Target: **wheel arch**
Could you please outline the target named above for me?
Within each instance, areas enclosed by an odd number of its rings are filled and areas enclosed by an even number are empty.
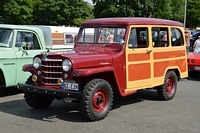
[[[6,86],[6,82],[4,74],[2,69],[0,67],[0,86]]]
[[[91,80],[97,78],[106,80],[111,86],[113,90],[113,91],[115,94],[119,94],[120,93],[118,88],[118,84],[117,84],[114,72],[110,70],[111,71],[106,71],[97,73],[93,73],[93,74],[82,77],[76,77],[75,80],[80,83],[84,85],[83,86]]]
[[[177,77],[178,81],[180,81],[180,70],[177,68],[172,68],[168,69],[165,73],[165,74],[169,71],[174,71]]]

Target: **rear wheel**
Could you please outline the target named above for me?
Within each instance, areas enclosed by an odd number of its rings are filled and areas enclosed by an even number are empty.
[[[29,106],[30,106],[36,109],[40,109],[48,107],[52,102],[54,99],[54,97],[50,96],[43,95],[29,92],[25,91],[24,92],[24,96],[25,100]],[[31,77],[29,77],[26,82],[26,84],[32,84],[33,82],[31,79]]]
[[[81,101],[81,112],[92,121],[97,121],[105,118],[109,112],[111,108],[113,100],[113,92],[111,87],[109,83],[106,81],[102,79],[93,79],[95,80],[91,80],[84,88]]]
[[[173,98],[175,95],[177,88],[177,77],[174,71],[168,71],[165,76],[164,83],[162,86],[157,87],[157,91],[158,95],[161,100],[169,100],[173,99]]]

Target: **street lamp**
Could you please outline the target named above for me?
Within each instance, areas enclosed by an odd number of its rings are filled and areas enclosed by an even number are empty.
[[[186,27],[186,16],[187,4],[187,0],[185,0],[185,4],[184,13],[184,30]]]

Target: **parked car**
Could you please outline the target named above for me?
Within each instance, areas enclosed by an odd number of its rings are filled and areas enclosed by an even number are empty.
[[[194,52],[188,55],[188,75],[191,77],[197,77],[200,73],[200,53],[194,53]]]
[[[25,82],[30,75],[30,73],[25,73],[22,71],[22,67],[24,64],[31,63],[33,59],[34,56],[41,53],[41,52],[54,51],[66,51],[67,49],[71,50],[73,48],[73,44],[69,44],[69,46],[64,45],[64,34],[62,33],[52,33],[51,29],[48,27],[36,26],[32,26],[12,25],[0,24],[0,88],[4,88],[16,86],[18,82],[22,82],[25,83]],[[59,40],[58,44],[62,43],[63,45],[58,47],[58,45],[53,45],[53,41],[55,43]]]
[[[49,106],[54,99],[64,99],[65,101],[69,98],[80,102],[80,112],[88,119],[95,121],[102,120],[107,116],[113,105],[114,95],[127,96],[131,94],[135,94],[138,90],[149,88],[153,90],[157,91],[158,97],[162,100],[171,100],[175,96],[177,88],[177,82],[182,78],[188,77],[186,48],[183,24],[175,21],[151,18],[136,18],[128,17],[126,18],[105,18],[88,20],[82,23],[79,31],[78,38],[72,50],[64,52],[52,52],[39,54],[33,58],[33,63],[24,65],[23,70],[25,72],[30,72],[31,74],[26,83],[18,83],[18,88],[24,91],[25,100],[30,107],[37,109],[45,108]],[[112,29],[113,35],[113,42],[105,42],[100,38],[102,34],[102,29]],[[166,31],[167,35],[166,41],[162,42],[159,38],[159,31]],[[123,29],[124,33],[123,42],[117,37]],[[170,30],[176,32],[176,36],[170,36]],[[157,35],[157,39],[153,40],[153,35]],[[147,33],[145,34],[141,36],[141,33]]]

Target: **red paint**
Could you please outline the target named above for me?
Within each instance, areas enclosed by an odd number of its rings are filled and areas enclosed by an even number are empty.
[[[135,18],[126,17],[122,18],[121,17],[119,18],[106,18],[96,19],[88,20],[82,23],[81,26],[85,27],[89,27],[97,25],[109,25],[109,26],[113,25],[111,26],[118,25],[116,26],[121,25],[119,26],[126,25],[157,25],[178,26],[183,27],[183,24],[179,22],[175,22],[170,20],[159,19],[151,18],[133,17]]]
[[[94,110],[95,111],[99,113],[103,111],[104,111],[104,110],[106,107],[108,103],[108,97],[107,93],[104,89],[100,88],[95,92],[95,93],[92,99],[92,103]]]
[[[200,54],[192,53],[188,55],[188,69],[190,70],[194,70],[194,67],[200,67]],[[195,70],[198,72],[200,72],[200,70]]]

